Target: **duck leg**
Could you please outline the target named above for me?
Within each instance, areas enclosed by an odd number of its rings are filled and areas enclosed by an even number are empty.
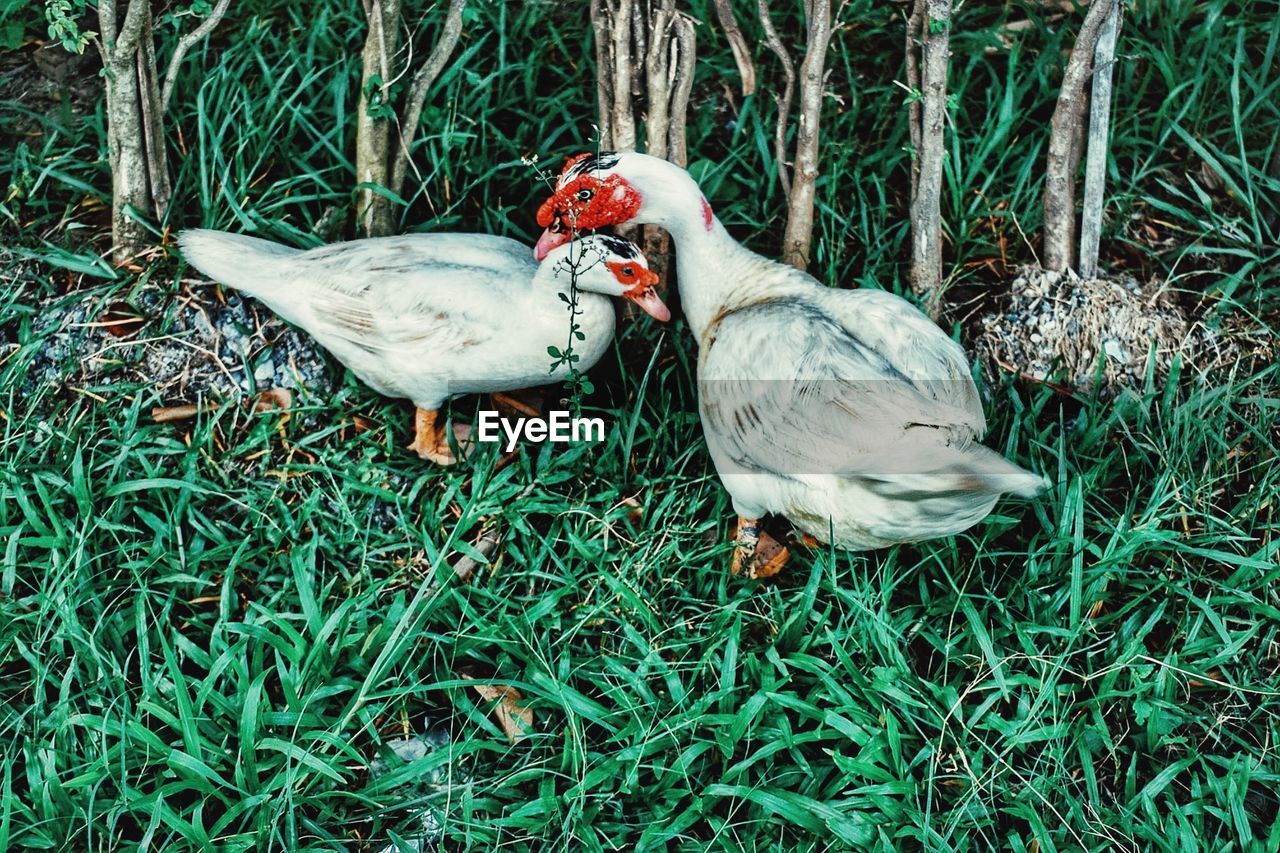
[[[407,448],[415,452],[422,458],[443,466],[454,465],[457,461],[445,437],[444,430],[436,426],[439,411],[417,408],[415,416],[415,439]]]
[[[749,519],[739,515],[734,536],[735,548],[730,572],[735,575],[745,573],[746,577],[757,579],[770,577],[776,574],[785,566],[789,559],[789,551],[766,533],[760,532],[759,519]]]

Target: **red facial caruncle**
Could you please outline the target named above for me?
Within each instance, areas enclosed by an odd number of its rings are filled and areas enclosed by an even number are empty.
[[[670,319],[670,311],[653,288],[661,279],[656,273],[633,262],[606,262],[607,267],[619,283],[630,286],[629,290],[622,294],[624,298],[631,300],[657,320],[665,322]]]
[[[631,286],[633,290],[638,290],[652,286],[658,283],[660,277],[652,271],[633,263],[619,262],[607,262],[606,265],[619,283]]]
[[[571,176],[574,167],[592,155],[582,154],[569,160],[566,164],[554,195],[541,205],[537,215],[538,224],[546,229],[535,250],[535,257],[541,259],[554,247],[562,244],[582,232],[628,221],[638,214],[641,204],[640,193],[628,182],[619,175],[608,175],[602,179],[588,172]]]

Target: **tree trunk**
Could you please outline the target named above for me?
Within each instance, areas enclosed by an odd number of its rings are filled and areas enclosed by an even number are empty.
[[[920,78],[919,61],[917,46],[923,40],[921,24],[925,17],[925,0],[913,0],[912,10],[907,20],[905,42],[905,70],[907,87],[909,92],[908,105],[908,118],[911,158],[909,163],[910,183],[910,204],[914,205],[918,190],[919,169],[920,165],[919,160],[922,143],[922,121],[921,100],[923,92]]]
[[[357,229],[365,237],[385,236],[394,232],[394,213],[390,199],[384,193],[391,189],[391,118],[390,89],[393,81],[400,23],[400,0],[369,0],[366,10],[368,29],[362,55],[361,91],[358,104],[355,166],[357,182],[382,188],[383,194],[371,187],[357,187],[355,201]]]
[[[1052,119],[1047,159],[1043,206],[1044,265],[1047,270],[1062,272],[1072,267],[1075,239],[1075,173],[1080,157],[1080,142],[1085,104],[1084,85],[1089,76],[1101,24],[1116,0],[1093,0],[1084,20],[1064,72],[1060,92]]]
[[[657,158],[669,159],[670,94],[671,46],[670,30],[674,15],[674,0],[656,0],[651,5],[647,31],[647,48],[644,54],[643,74],[646,86],[646,112],[645,117],[646,153]],[[651,268],[665,283],[670,267],[669,258],[671,250],[669,237],[661,227],[647,224],[643,229],[643,249]]]
[[[602,150],[633,151],[638,147],[637,108],[642,105],[645,153],[684,166],[688,162],[685,135],[688,102],[692,87],[696,42],[694,23],[676,8],[676,0],[592,0],[590,12],[595,42],[597,107],[599,116],[600,146]],[[663,287],[668,285],[672,270],[669,236],[661,228],[646,225],[638,238],[651,268],[663,278]],[[636,230],[632,225],[615,228],[620,237],[637,240]],[[629,317],[634,310],[630,302],[623,306]]]
[[[1080,273],[1086,280],[1096,277],[1099,253],[1109,136],[1113,67],[1121,10],[1119,3],[1114,3],[1101,28],[1094,59],[1094,71],[1090,104],[1090,117],[1086,155],[1084,193],[1081,218]]]
[[[112,174],[112,254],[116,264],[124,264],[136,256],[147,245],[147,230],[136,215],[151,215],[154,211],[149,175],[152,159],[148,153],[148,136],[153,134],[153,124],[143,112],[143,99],[147,97],[140,84],[140,71],[144,70],[146,58],[140,46],[144,33],[150,31],[151,10],[149,0],[130,0],[118,32],[116,28],[116,3],[112,0],[104,0],[99,6],[99,18],[103,48],[109,157]]]
[[[107,111],[109,156],[112,174],[112,243],[114,260],[118,263],[125,263],[139,253],[147,243],[147,230],[128,209],[143,214],[153,213],[147,178],[148,169],[142,118],[139,105],[138,81],[133,61],[109,65],[107,84]]]
[[[800,112],[796,146],[796,155],[783,242],[783,261],[804,270],[809,265],[814,215],[816,181],[819,175],[820,119],[825,79],[825,58],[831,35],[831,12],[829,0],[811,0],[808,11],[806,54],[800,68]]]
[[[950,0],[928,0],[920,27],[922,46],[922,102],[917,190],[911,206],[912,254],[910,276],[912,291],[925,299],[928,313],[935,317],[941,304],[942,276],[942,239],[940,207],[945,149],[944,142],[947,96],[946,90],[949,55]]]
[[[149,242],[147,230],[136,214],[166,217],[171,191],[165,142],[164,119],[180,63],[191,46],[207,36],[224,15],[231,0],[221,0],[206,19],[194,32],[180,39],[162,85],[157,73],[151,0],[128,0],[124,20],[118,21],[118,0],[100,0],[97,7],[100,30],[98,45],[104,64],[105,91],[109,160],[112,173],[112,256],[117,264],[127,263],[144,249]]]

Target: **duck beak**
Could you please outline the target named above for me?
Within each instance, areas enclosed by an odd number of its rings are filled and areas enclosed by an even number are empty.
[[[534,250],[534,256],[536,260],[541,261],[555,248],[569,241],[568,235],[562,232],[552,230],[548,227],[546,228],[536,244]]]
[[[653,286],[657,282],[658,278],[657,274],[649,273],[646,279],[642,279],[642,283],[623,294],[625,298],[635,302],[640,308],[660,322],[668,322],[671,316],[669,309],[657,294]]]

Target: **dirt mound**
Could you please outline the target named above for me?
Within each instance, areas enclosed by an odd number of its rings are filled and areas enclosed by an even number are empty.
[[[1010,297],[1002,311],[982,317],[975,349],[989,377],[1010,371],[1035,380],[1060,384],[1073,391],[1090,392],[1100,383],[1104,391],[1113,392],[1125,387],[1141,389],[1150,370],[1158,383],[1165,381],[1176,358],[1181,360],[1189,375],[1205,374],[1266,356],[1272,344],[1268,335],[1239,321],[1227,321],[1217,328],[1190,314],[1160,288],[1142,285],[1132,278],[1084,280],[1070,272],[1058,273],[1030,267],[1024,268],[1010,286]]]

